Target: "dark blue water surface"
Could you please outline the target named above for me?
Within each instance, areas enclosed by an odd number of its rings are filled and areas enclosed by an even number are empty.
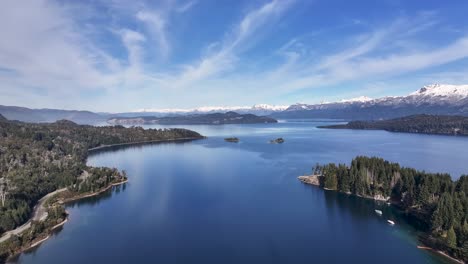
[[[325,122],[310,121],[274,124],[210,126],[188,126],[210,138],[182,143],[169,143],[127,148],[93,154],[89,158],[88,164],[95,166],[110,166],[126,170],[129,176],[129,183],[99,197],[86,200],[67,206],[71,217],[62,230],[33,251],[21,255],[17,261],[21,263],[267,263],[441,263],[445,260],[417,247],[417,235],[390,206],[305,185],[297,181],[297,176],[309,173],[316,163],[337,162],[348,162],[357,155],[376,155],[403,165],[434,172],[448,172],[455,178],[468,171],[468,138],[458,137],[393,133],[381,131],[329,130],[315,128]],[[236,136],[241,140],[238,144],[224,142],[223,137]],[[285,144],[268,144],[269,139],[284,137]],[[385,219],[393,219],[398,223],[394,226],[389,226]],[[384,210],[382,218],[375,214],[374,209]]]

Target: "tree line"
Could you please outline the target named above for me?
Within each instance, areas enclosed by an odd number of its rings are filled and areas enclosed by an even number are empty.
[[[339,125],[324,126],[321,128],[335,128],[358,129],[385,130],[395,132],[423,133],[428,134],[462,135],[468,135],[468,117],[462,116],[427,115],[425,113],[420,115],[415,115],[393,119],[374,121],[352,121],[347,124]]]
[[[126,176],[115,169],[105,168],[94,168],[86,165],[88,149],[105,145],[162,140],[185,138],[201,138],[202,136],[196,132],[184,129],[144,129],[140,127],[107,126],[103,127],[97,127],[86,125],[78,125],[70,121],[64,120],[46,124],[26,123],[15,121],[9,121],[0,115],[0,235],[24,223],[30,218],[33,208],[41,197],[60,188],[68,187],[70,191],[79,193],[92,192],[104,187],[118,178]],[[84,172],[90,174],[85,179],[79,179]]]
[[[421,223],[417,227],[428,234],[436,247],[448,252],[452,255],[468,261],[468,175],[462,175],[457,181],[452,181],[450,174],[430,173],[400,166],[399,164],[390,162],[380,158],[359,156],[352,160],[351,165],[330,163],[322,166],[318,165],[314,168],[314,173],[322,176],[320,185],[324,188],[365,197],[389,200],[410,215],[416,218]]]

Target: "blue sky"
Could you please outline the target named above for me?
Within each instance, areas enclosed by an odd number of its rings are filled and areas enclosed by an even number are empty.
[[[468,84],[468,1],[405,1],[401,0],[361,1],[316,0],[218,1],[196,0],[138,1],[105,0],[99,1],[63,1],[45,0],[29,1],[7,0],[0,2],[0,104],[43,108],[85,109],[96,111],[127,111],[143,108],[187,108],[212,105],[241,106],[259,103],[286,105],[298,102],[315,103],[345,99],[361,96],[376,97],[407,94],[426,84],[437,83]]]

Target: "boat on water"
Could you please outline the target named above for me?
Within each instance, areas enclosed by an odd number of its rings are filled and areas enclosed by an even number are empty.
[[[375,211],[378,215],[382,215],[382,211],[380,210],[375,210]]]
[[[387,220],[387,222],[391,225],[395,225],[395,222],[391,220]]]

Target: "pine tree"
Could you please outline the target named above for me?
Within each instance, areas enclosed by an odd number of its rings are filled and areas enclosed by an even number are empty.
[[[432,225],[432,229],[435,231],[446,230],[450,227],[452,226],[453,222],[454,213],[453,212],[453,203],[451,195],[448,193],[444,193],[440,199],[439,200],[436,209],[433,214],[431,220]]]
[[[465,259],[468,258],[468,241],[467,241],[463,244],[462,248],[462,252],[464,256]]]
[[[457,246],[457,240],[455,232],[453,228],[454,227],[450,227],[450,228],[447,233],[446,241],[448,246],[453,248]]]
[[[325,172],[325,176],[324,187],[328,189],[335,190],[337,189],[337,181],[338,183],[337,177],[336,166],[333,164],[332,166],[328,166]]]

